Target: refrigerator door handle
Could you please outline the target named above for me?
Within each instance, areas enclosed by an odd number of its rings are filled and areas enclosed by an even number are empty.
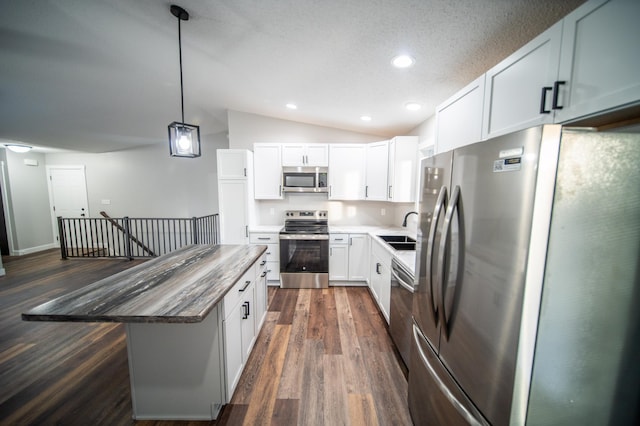
[[[426,276],[429,281],[429,293],[431,297],[432,305],[431,310],[434,322],[437,323],[438,317],[438,310],[437,295],[435,291],[433,268],[432,269],[435,240],[435,236],[442,210],[446,210],[448,202],[447,191],[447,186],[442,186],[439,193],[431,220],[431,223],[427,242],[426,265]]]
[[[431,376],[441,392],[461,416],[472,426],[483,426],[487,424],[476,417],[457,399],[439,376],[429,361],[420,343],[421,335],[420,337],[418,329],[414,323],[413,328],[413,336],[415,340],[415,346],[418,350],[418,355],[426,369]]]
[[[444,268],[445,266],[445,255],[451,231],[451,226],[454,213],[457,210],[460,216],[460,187],[456,186],[453,191],[447,209],[443,225],[443,233],[440,241],[438,261],[437,280],[440,298],[438,298],[439,308],[442,312],[443,320],[442,329],[445,333],[445,337],[448,337],[449,333],[448,325],[451,312],[445,306],[445,302],[447,279]],[[464,242],[463,221],[459,217],[459,238]],[[464,249],[462,244],[458,244],[460,251],[457,258],[458,262],[458,270],[462,262],[461,255]],[[460,271],[457,272],[455,285],[451,289],[454,293],[461,276]]]

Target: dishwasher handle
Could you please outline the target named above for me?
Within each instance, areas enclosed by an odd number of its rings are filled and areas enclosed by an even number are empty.
[[[402,271],[399,266],[394,259],[392,262],[392,266],[391,273],[393,277],[399,284],[401,286],[408,291],[414,294],[414,288],[410,280],[409,282],[409,277],[406,272]]]

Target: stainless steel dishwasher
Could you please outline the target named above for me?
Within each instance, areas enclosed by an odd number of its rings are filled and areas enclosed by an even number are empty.
[[[391,295],[390,318],[389,328],[393,340],[397,347],[406,366],[409,367],[409,356],[412,338],[412,308],[414,288],[414,275],[395,259],[393,258],[391,272]]]

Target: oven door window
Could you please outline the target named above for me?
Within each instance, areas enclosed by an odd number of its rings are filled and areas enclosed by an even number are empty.
[[[280,240],[280,271],[291,273],[303,272],[328,273],[328,266],[329,262],[328,255],[328,240],[283,240]]]

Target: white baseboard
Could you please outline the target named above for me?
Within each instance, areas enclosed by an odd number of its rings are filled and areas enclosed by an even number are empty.
[[[13,250],[11,254],[13,256],[20,256],[38,252],[58,247],[55,243],[51,243],[49,244],[43,245],[20,250]]]

